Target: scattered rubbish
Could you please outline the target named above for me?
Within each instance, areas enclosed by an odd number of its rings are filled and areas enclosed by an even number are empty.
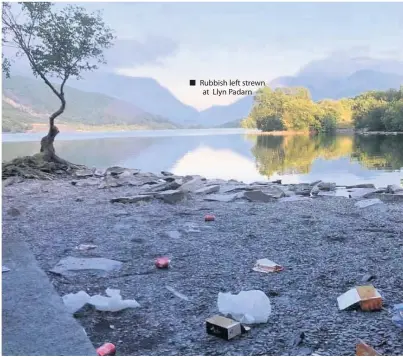
[[[91,297],[84,291],[83,292],[82,290],[77,293],[71,293],[63,296],[62,298],[65,305],[68,311],[73,314],[79,310],[86,304],[90,301]]]
[[[279,272],[283,270],[284,268],[276,263],[268,259],[264,258],[265,259],[261,259],[257,260],[255,265],[253,269],[254,271],[266,273],[273,272]]]
[[[372,199],[366,199],[359,201],[355,203],[355,206],[360,208],[364,208],[378,204],[383,204],[383,203],[380,199],[376,198]]]
[[[97,246],[92,244],[81,244],[75,248],[82,251],[84,251],[89,250],[97,248]]]
[[[217,304],[219,312],[225,315],[231,315],[231,317],[241,323],[250,324],[266,323],[271,313],[271,304],[269,299],[263,291],[257,290],[252,290],[248,291],[242,291],[238,294],[224,293],[219,292]]]
[[[98,356],[114,356],[116,353],[116,348],[114,344],[110,343],[106,343],[96,349]]]
[[[361,340],[360,341],[356,346],[356,356],[380,356],[380,354],[370,346]]]
[[[359,286],[355,288],[349,290],[345,293],[341,295],[337,298],[339,310],[344,310],[348,308],[355,308],[359,306],[363,311],[374,311],[382,309],[382,298],[378,291],[371,284],[366,286]]]
[[[102,311],[107,311],[114,312],[122,310],[128,308],[135,308],[141,306],[134,300],[123,300],[120,294],[120,290],[116,289],[111,289],[107,288],[106,293],[107,297],[99,295],[90,296],[82,290],[75,294],[69,294],[65,295],[62,299],[66,307],[69,312],[74,313],[83,307],[87,303],[94,306],[97,310]]]
[[[206,223],[208,221],[215,221],[215,216],[213,215],[205,215],[205,219]]]
[[[54,273],[61,274],[65,274],[71,271],[90,270],[94,270],[109,271],[121,268],[122,264],[121,262],[104,258],[78,258],[70,256],[61,260],[60,260],[58,264],[50,271]]]
[[[156,267],[160,269],[165,269],[169,267],[170,259],[166,257],[159,257],[161,258],[157,258],[155,262]]]
[[[228,318],[217,315],[206,320],[206,330],[207,334],[222,338],[223,339],[228,340],[232,339],[237,336],[250,331],[250,328],[242,325],[241,323]]]
[[[189,301],[189,299],[186,295],[182,294],[173,288],[173,287],[166,285],[166,289],[173,293],[176,296],[184,300]]]
[[[392,322],[397,326],[403,329],[403,303],[402,303],[394,305],[392,311],[394,315],[392,317]]]
[[[5,266],[2,266],[2,272],[7,272],[11,270]]]
[[[112,329],[115,329],[115,326],[113,325],[108,326]]]

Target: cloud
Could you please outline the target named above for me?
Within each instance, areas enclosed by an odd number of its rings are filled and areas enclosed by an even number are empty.
[[[171,39],[159,36],[148,36],[142,42],[135,39],[117,39],[114,46],[105,53],[105,57],[108,63],[108,67],[121,68],[136,67],[144,65],[162,65],[164,59],[173,55],[176,54],[179,48],[179,43]]]

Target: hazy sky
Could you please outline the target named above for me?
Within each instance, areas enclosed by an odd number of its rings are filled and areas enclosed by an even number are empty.
[[[189,86],[189,79],[216,79],[269,80],[282,75],[292,75],[303,65],[312,60],[322,58],[336,51],[369,52],[374,56],[402,57],[403,39],[403,3],[84,3],[89,10],[103,9],[106,22],[114,29],[119,40],[109,60],[109,65],[125,75],[153,77],[170,90],[181,100],[200,109],[215,104],[227,104],[237,98],[202,96],[200,88]]]

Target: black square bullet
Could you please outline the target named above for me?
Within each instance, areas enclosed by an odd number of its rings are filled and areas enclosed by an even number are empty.
[[[196,84],[196,80],[190,80],[190,86],[195,86]]]

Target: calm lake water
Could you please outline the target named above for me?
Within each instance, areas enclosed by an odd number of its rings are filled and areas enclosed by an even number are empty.
[[[140,169],[147,172],[170,171],[177,175],[198,174],[208,178],[233,179],[248,182],[281,179],[286,183],[310,182],[317,180],[331,181],[341,185],[348,185],[362,183],[373,183],[377,186],[385,186],[389,184],[399,184],[403,176],[403,135],[379,135],[363,136],[341,135],[326,137],[292,136],[270,136],[247,132],[239,129],[222,129],[218,130],[176,130],[105,133],[93,133],[59,134],[55,147],[59,155],[65,159],[92,167],[108,167],[114,165]],[[38,153],[39,141],[43,134],[3,134],[3,161],[7,161],[18,156]]]

